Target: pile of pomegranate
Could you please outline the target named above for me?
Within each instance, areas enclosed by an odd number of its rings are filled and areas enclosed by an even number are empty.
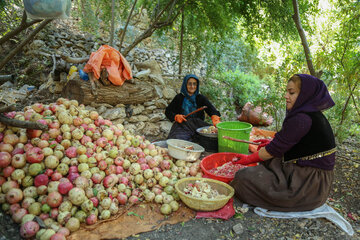
[[[12,112],[5,114],[10,118],[38,122],[49,127],[47,131],[24,129],[4,125],[0,123],[0,202],[2,210],[11,215],[14,222],[21,224],[20,233],[23,238],[52,239],[50,240],[65,239],[70,233],[79,229],[81,223],[90,225],[95,223],[99,220],[105,220],[116,214],[121,206],[127,204],[135,204],[139,202],[155,202],[161,204],[160,211],[166,215],[179,209],[179,198],[174,189],[174,185],[178,179],[190,176],[201,177],[199,161],[192,163],[174,159],[168,155],[167,149],[156,146],[141,136],[133,134],[126,130],[122,124],[114,124],[109,120],[104,119],[95,111],[90,111],[76,101],[62,98],[46,106],[40,103],[25,107],[23,112]]]

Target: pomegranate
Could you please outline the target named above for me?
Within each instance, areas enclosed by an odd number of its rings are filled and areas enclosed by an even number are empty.
[[[38,223],[34,221],[29,221],[20,226],[20,234],[22,237],[27,239],[30,238],[34,237],[38,231],[39,231],[40,227]]]
[[[11,161],[12,161],[11,156],[9,152],[0,152],[0,168],[4,168],[10,165]]]
[[[24,154],[16,154],[14,155],[13,156],[11,161],[11,165],[15,168],[23,168],[26,164],[26,159]]]
[[[8,203],[12,204],[20,202],[23,198],[23,193],[21,189],[17,188],[13,188],[9,190],[6,194],[6,199]]]
[[[62,196],[59,192],[55,191],[54,191],[50,193],[49,194],[47,198],[47,203],[50,207],[55,208],[53,207],[57,207],[61,204],[62,200]]]
[[[10,145],[15,146],[19,141],[19,137],[15,134],[8,134],[4,136],[3,141],[6,144],[12,144]]]
[[[97,221],[97,216],[94,214],[90,214],[86,219],[86,224],[88,225],[92,225],[96,223]]]
[[[26,152],[26,158],[27,162],[32,163],[39,163],[44,159],[44,155],[41,148],[37,147],[35,147],[28,149]]]
[[[44,185],[46,186],[48,184],[49,180],[48,176],[45,174],[39,174],[41,175],[37,175],[34,180],[34,184],[36,188],[37,187]]]

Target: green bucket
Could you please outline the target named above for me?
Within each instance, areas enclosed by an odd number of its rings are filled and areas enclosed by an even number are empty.
[[[228,122],[221,122],[216,125],[218,129],[218,151],[221,152],[231,152],[244,154],[248,154],[249,149],[248,151],[249,144],[245,143],[238,142],[222,138],[224,137],[222,136],[227,136],[233,138],[250,141],[249,140],[250,136],[250,133],[252,129],[252,125],[248,123],[244,122],[236,121],[232,121]]]

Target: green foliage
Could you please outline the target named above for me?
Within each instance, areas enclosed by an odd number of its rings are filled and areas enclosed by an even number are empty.
[[[247,74],[238,70],[233,71],[220,72],[212,77],[217,81],[216,83],[207,81],[205,86],[202,87],[201,90],[204,95],[208,96],[211,101],[220,109],[226,120],[235,119],[238,113],[237,111],[243,107],[247,101],[256,102],[262,95],[262,82],[256,75],[252,74]]]

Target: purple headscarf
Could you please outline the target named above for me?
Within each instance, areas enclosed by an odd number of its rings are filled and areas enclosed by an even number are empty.
[[[324,82],[321,80],[311,75],[305,74],[295,74],[300,77],[301,81],[301,89],[297,99],[293,107],[289,112],[288,110],[286,118],[293,116],[298,113],[303,112],[303,113],[310,112],[315,112],[325,110],[330,108],[335,105],[334,101],[332,99]]]

